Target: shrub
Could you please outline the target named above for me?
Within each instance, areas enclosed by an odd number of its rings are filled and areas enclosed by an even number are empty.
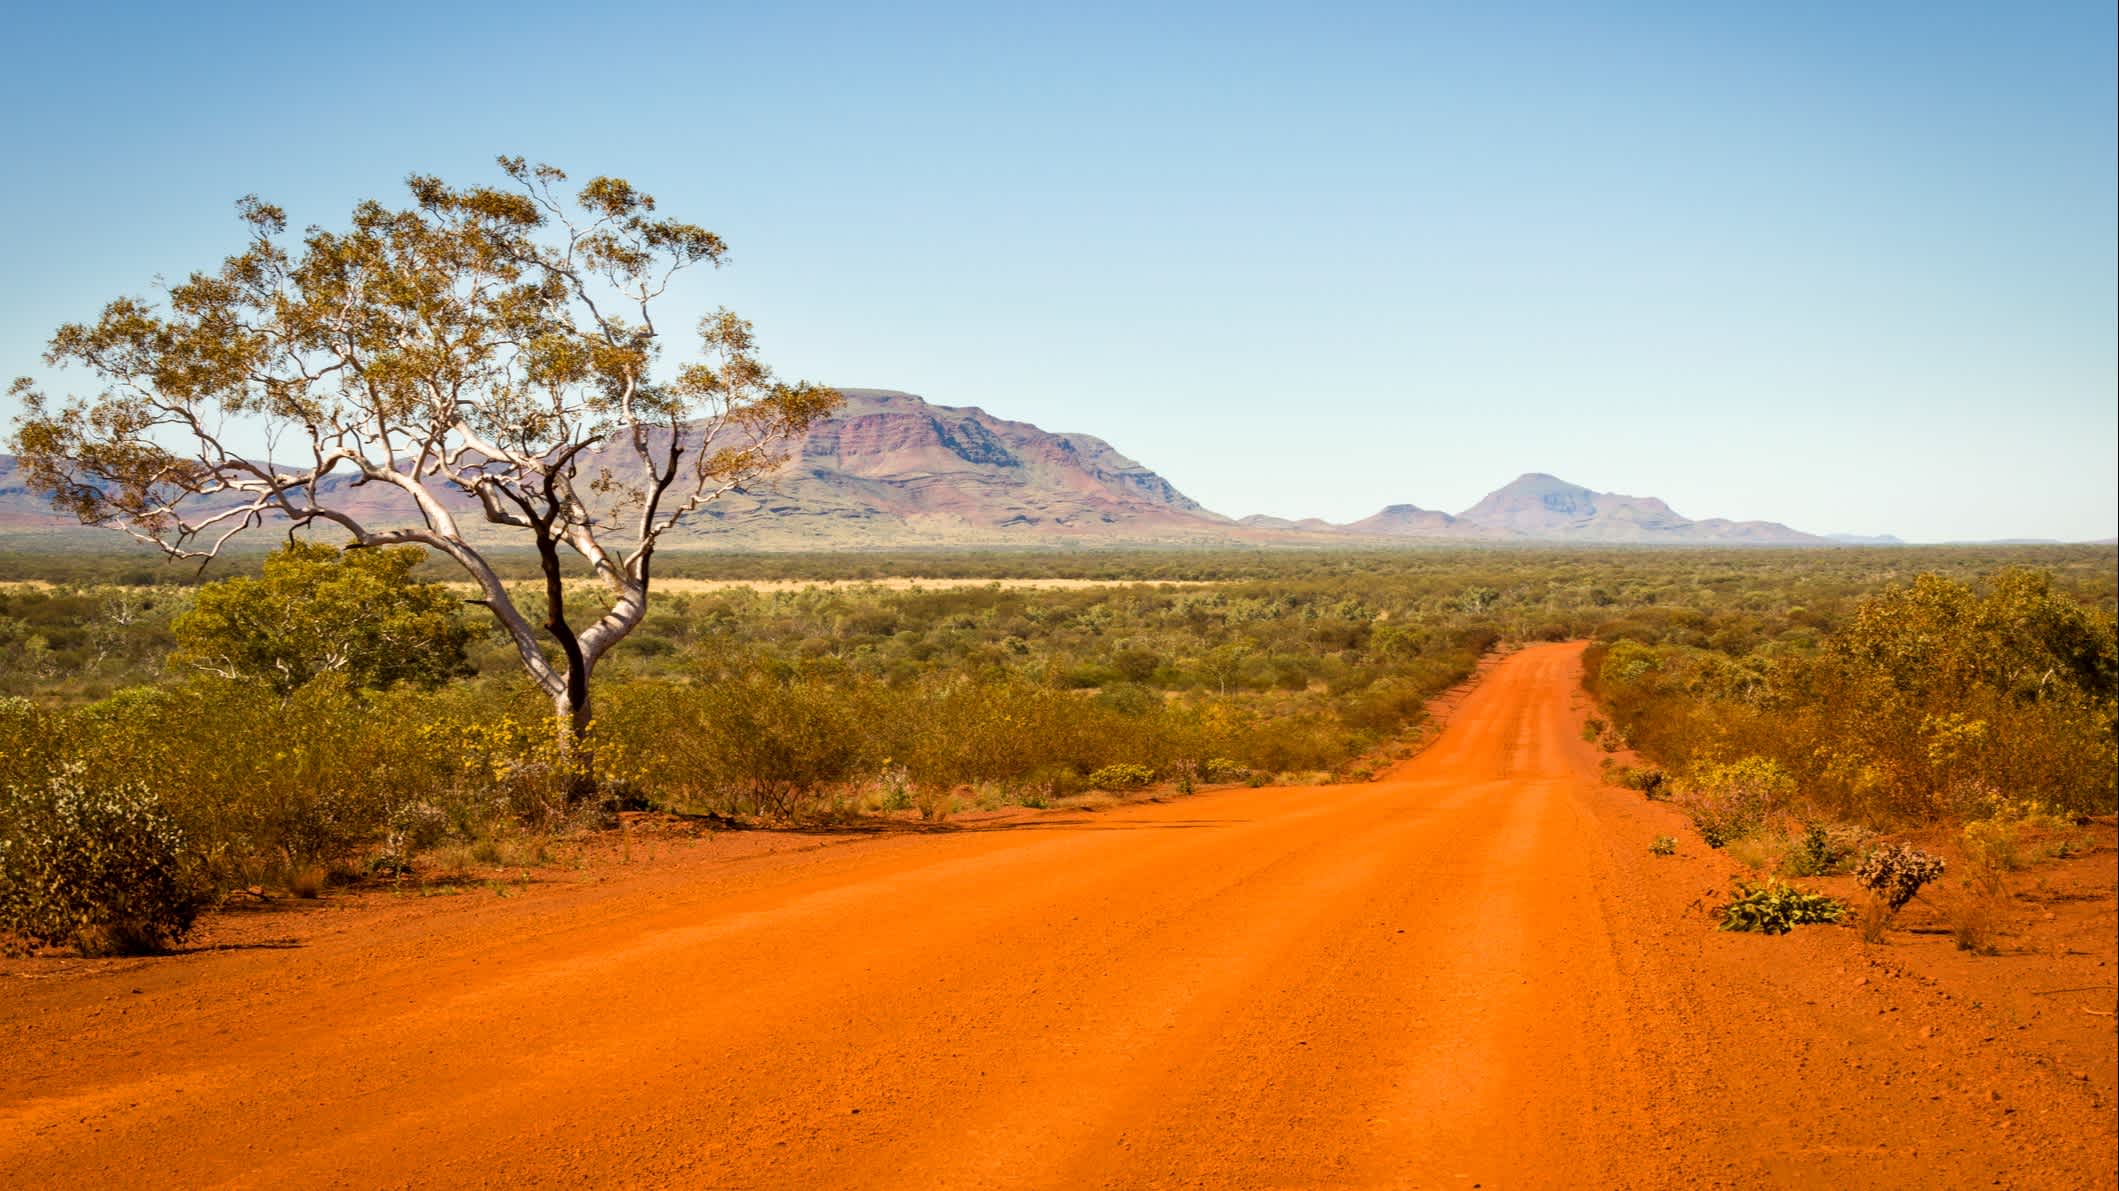
[[[1108,791],[1122,791],[1145,787],[1155,779],[1154,771],[1146,765],[1120,762],[1101,767],[1089,773],[1087,781],[1092,788]]]
[[[1634,766],[1614,765],[1611,771],[1614,781],[1620,786],[1638,791],[1650,800],[1660,800],[1667,797],[1667,775],[1659,766]]]
[[[1649,849],[1653,855],[1662,856],[1676,855],[1677,843],[1674,837],[1667,835],[1659,835],[1651,842]]]
[[[1786,934],[1794,925],[1839,922],[1845,911],[1844,903],[1832,897],[1799,889],[1768,878],[1760,886],[1736,881],[1736,897],[1721,909],[1722,919],[1717,928],[1724,931]]]
[[[1203,780],[1216,783],[1242,781],[1251,776],[1250,770],[1240,763],[1229,758],[1217,756],[1206,759],[1200,766],[1200,775]]]
[[[1953,941],[1959,950],[1981,955],[1996,955],[1999,951],[1993,941],[2008,897],[1997,871],[1990,869],[1977,880],[1964,882],[1963,892],[1946,905],[1945,911]]]
[[[1754,756],[1730,763],[1704,766],[1676,801],[1691,817],[1710,847],[1720,848],[1730,841],[1758,830],[1772,814],[1787,809],[1796,791],[1793,779],[1772,760]]]
[[[1946,868],[1940,858],[1902,843],[1875,848],[1865,857],[1855,871],[1857,880],[1868,889],[1894,914],[1915,896],[1924,885],[1941,876]]]
[[[15,791],[0,822],[0,930],[37,945],[73,945],[86,955],[156,952],[187,934],[204,897],[189,862],[182,831],[144,788],[134,785],[95,787],[84,783],[80,767],[68,767],[40,786]]]
[[[1966,854],[1986,868],[2001,871],[2014,871],[2029,859],[2020,851],[2028,845],[2040,842],[2035,855],[2068,855],[2077,845],[2077,837],[2070,820],[2049,810],[2037,799],[2018,802],[1997,798],[1992,801],[1988,816],[1967,822],[1961,832]]]
[[[1787,875],[1800,877],[1832,875],[1844,871],[1848,863],[1860,854],[1871,838],[1871,833],[1858,826],[1834,825],[1815,821],[1805,824],[1803,837],[1783,859],[1781,867]]]
[[[290,540],[264,561],[261,578],[233,577],[202,586],[189,609],[171,625],[180,647],[173,660],[227,677],[262,682],[283,697],[321,673],[338,672],[353,686],[386,688],[401,682],[433,687],[471,672],[465,650],[476,634],[461,620],[462,600],[444,584],[415,582],[409,576],[425,555],[418,547],[350,550]]]

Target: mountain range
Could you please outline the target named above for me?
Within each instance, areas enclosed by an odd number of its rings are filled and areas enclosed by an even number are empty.
[[[788,462],[768,477],[705,507],[667,542],[672,547],[735,549],[1096,544],[1350,544],[1410,541],[1817,545],[1829,541],[1773,522],[1688,519],[1657,498],[1597,492],[1543,473],[1524,474],[1457,514],[1397,503],[1350,524],[1254,515],[1236,520],[1204,508],[1160,475],[1092,435],[1054,433],[974,408],[935,405],[907,392],[844,388],[845,405],[794,443]],[[0,531],[51,531],[76,527],[26,489],[15,459],[0,454]],[[385,499],[385,491],[372,487],[345,493],[357,502]]]

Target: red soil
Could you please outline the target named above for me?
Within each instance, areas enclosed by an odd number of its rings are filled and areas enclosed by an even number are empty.
[[[1996,958],[1961,956],[1945,936],[1903,932],[1866,949],[1853,929],[1810,927],[1781,938],[1718,934],[1700,908],[1727,887],[1729,862],[1692,842],[1674,859],[1647,854],[1654,835],[1684,834],[1673,811],[1598,782],[1596,750],[1579,739],[1578,646],[1549,646],[1512,655],[1463,700],[1435,744],[1380,782],[1356,786],[1226,791],[1093,813],[1058,812],[948,833],[848,837],[734,832],[543,878],[509,897],[353,895],[216,918],[203,939],[241,945],[141,961],[16,960],[0,970],[0,1186],[661,1184],[754,1187],[1394,1186],[2109,1186],[2114,1181],[2112,992],[2040,992],[2112,983],[2112,849],[2062,867],[2046,885],[2087,891],[2028,908],[2059,942]]]

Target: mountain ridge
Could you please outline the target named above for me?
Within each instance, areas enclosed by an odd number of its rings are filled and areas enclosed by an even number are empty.
[[[845,388],[843,406],[790,444],[788,462],[769,475],[706,506],[664,540],[668,548],[769,549],[850,547],[1174,544],[1379,544],[1387,542],[1824,545],[1832,541],[1773,522],[1686,518],[1659,498],[1599,492],[1543,472],[1526,472],[1457,514],[1399,502],[1350,523],[1257,514],[1236,520],[1206,508],[1167,479],[1095,435],[1052,432],[972,406],[943,406],[899,390]],[[26,489],[16,459],[0,454],[0,532],[48,532],[77,527]],[[342,489],[350,500],[367,504],[391,498],[386,488]],[[454,497],[489,540],[507,536],[483,527],[469,498]],[[596,451],[583,456],[584,471],[595,473]]]

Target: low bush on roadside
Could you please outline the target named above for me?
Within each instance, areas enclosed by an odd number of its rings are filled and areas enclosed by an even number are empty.
[[[1153,783],[1155,772],[1147,766],[1131,763],[1115,763],[1098,768],[1088,775],[1087,782],[1091,788],[1108,791],[1121,791],[1138,789]]]
[[[37,946],[74,946],[86,955],[152,953],[184,938],[205,898],[190,861],[183,832],[146,790],[136,785],[89,784],[78,767],[68,767],[39,786],[15,788],[0,811],[0,933]]]
[[[1943,910],[1954,944],[1959,950],[1979,955],[1995,955],[2000,951],[1994,940],[2008,904],[2008,894],[1998,870],[1988,869],[1961,883],[1956,895],[1947,899]]]
[[[1677,842],[1674,837],[1667,835],[1659,835],[1651,843],[1649,847],[1651,854],[1659,856],[1671,856],[1677,853]]]
[[[1651,765],[1643,766],[1634,766],[1611,764],[1607,771],[1611,781],[1621,787],[1638,791],[1651,800],[1660,800],[1668,797],[1667,775],[1660,767]]]
[[[1795,782],[1781,767],[1769,759],[1753,756],[1732,763],[1703,766],[1673,801],[1690,816],[1709,847],[1721,848],[1731,841],[1758,831],[1771,816],[1789,810],[1795,794]]]
[[[1786,876],[1809,877],[1836,875],[1847,871],[1873,840],[1875,834],[1859,826],[1812,821],[1803,825],[1803,833],[1781,860],[1781,870]]]
[[[1721,920],[1717,928],[1723,931],[1785,934],[1795,925],[1837,923],[1845,913],[1844,903],[1827,895],[1807,891],[1770,879],[1756,885],[1741,881],[1736,882],[1734,899],[1720,909]]]
[[[1890,914],[1895,914],[1918,893],[1921,888],[1943,874],[1946,865],[1940,858],[1904,843],[1876,847],[1865,856],[1855,871],[1856,880],[1883,903]]]
[[[1987,816],[1967,822],[1960,832],[1966,855],[1979,865],[1999,871],[2013,871],[2034,860],[2071,855],[2083,844],[2071,818],[2054,813],[2036,799],[2017,801],[1993,798]]]

